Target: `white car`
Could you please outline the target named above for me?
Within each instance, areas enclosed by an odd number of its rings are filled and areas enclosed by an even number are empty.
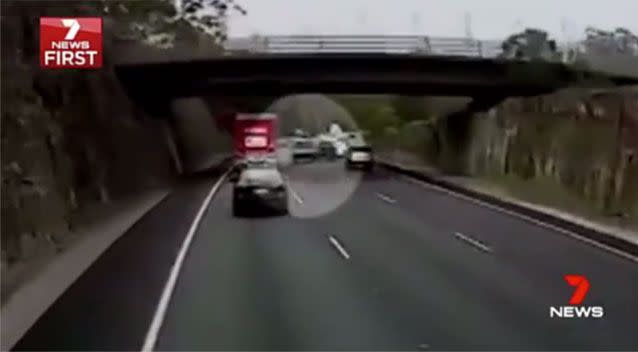
[[[366,171],[372,171],[374,164],[374,158],[372,148],[368,145],[360,144],[362,145],[356,145],[350,146],[346,155],[346,160],[345,164],[347,169],[353,169],[360,168]]]
[[[316,142],[313,139],[309,138],[295,137],[297,138],[292,138],[292,146],[293,162],[303,159],[316,160],[319,155],[319,149]]]
[[[343,157],[347,150],[348,146],[346,142],[346,137],[337,137],[333,135],[329,134],[323,134],[318,136],[320,143],[326,143],[326,142],[331,144],[337,157]]]
[[[343,157],[346,153],[348,149],[347,143],[346,142],[341,140],[338,140],[334,142],[334,143],[336,154],[339,157]]]

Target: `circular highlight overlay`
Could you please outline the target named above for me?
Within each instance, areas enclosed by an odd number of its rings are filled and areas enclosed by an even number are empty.
[[[276,100],[265,111],[278,114],[278,143],[277,154],[278,162],[288,185],[289,201],[289,210],[292,217],[309,218],[327,215],[346,203],[362,181],[363,171],[346,169],[344,151],[352,134],[363,139],[356,122],[347,109],[331,98],[320,94],[303,94],[283,97]],[[330,158],[331,145],[336,156]]]

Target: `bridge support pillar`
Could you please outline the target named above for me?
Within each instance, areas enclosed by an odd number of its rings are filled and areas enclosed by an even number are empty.
[[[171,157],[175,172],[179,175],[183,174],[183,169],[182,162],[179,150],[177,145],[175,133],[172,121],[170,121],[171,117],[167,117],[169,118],[161,120],[161,124],[165,139]]]
[[[461,175],[465,173],[466,167],[466,159],[467,151],[472,132],[471,127],[473,115],[487,110],[498,104],[505,99],[506,96],[479,96],[473,97],[471,102],[467,106],[461,110],[453,113],[444,118],[439,120],[437,128],[440,137],[439,142],[439,152],[438,156],[441,167],[446,173]]]

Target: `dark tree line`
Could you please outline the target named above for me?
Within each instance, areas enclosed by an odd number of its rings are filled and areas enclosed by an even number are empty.
[[[611,31],[606,31],[592,27],[588,27],[585,32],[585,38],[581,41],[571,48],[559,48],[555,40],[550,38],[549,34],[545,31],[531,28],[519,33],[512,34],[502,42],[502,57],[513,59],[524,59],[531,60],[538,59],[551,61],[554,60],[574,61],[573,59],[565,60],[565,58],[573,58],[577,55],[597,54],[598,55],[625,55],[638,56],[638,36],[627,29],[623,28],[617,28]]]

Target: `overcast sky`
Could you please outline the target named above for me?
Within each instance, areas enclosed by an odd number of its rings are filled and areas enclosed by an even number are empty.
[[[248,15],[243,17],[235,15],[229,21],[230,36],[245,36],[258,33],[263,35],[272,34],[426,34],[432,36],[456,37],[465,35],[468,21],[474,36],[481,39],[501,39],[509,34],[527,27],[535,27],[547,30],[558,40],[575,39],[581,36],[586,26],[591,25],[604,29],[612,29],[621,25],[638,34],[638,0],[420,0],[236,0],[248,9]]]

